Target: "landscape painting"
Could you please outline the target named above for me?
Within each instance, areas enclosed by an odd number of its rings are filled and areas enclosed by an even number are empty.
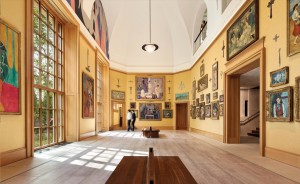
[[[287,84],[289,81],[289,67],[286,67],[282,68],[272,72],[270,72],[271,81],[270,86],[272,87],[279,86],[285,84]]]

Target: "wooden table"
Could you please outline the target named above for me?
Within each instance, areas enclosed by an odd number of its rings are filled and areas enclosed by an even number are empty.
[[[143,132],[143,136],[148,138],[152,137],[150,138],[159,138],[159,134],[160,130],[158,129],[153,129],[145,128],[141,131]]]

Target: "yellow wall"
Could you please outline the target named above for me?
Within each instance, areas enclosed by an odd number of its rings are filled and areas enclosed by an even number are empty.
[[[25,148],[25,1],[13,0],[8,1],[1,1],[1,16],[0,18],[13,27],[21,33],[21,55],[20,59],[21,67],[21,87],[20,85],[21,93],[21,115],[0,115],[0,153],[21,148]],[[18,16],[16,16],[16,12],[18,12]]]

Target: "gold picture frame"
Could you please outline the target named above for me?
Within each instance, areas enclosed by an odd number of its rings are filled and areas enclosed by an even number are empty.
[[[159,100],[163,101],[165,97],[165,77],[163,76],[137,76],[135,77],[136,85],[136,100],[140,100],[155,101],[153,100],[159,101]]]
[[[300,76],[299,76],[295,78],[295,120],[298,122],[300,122]]]

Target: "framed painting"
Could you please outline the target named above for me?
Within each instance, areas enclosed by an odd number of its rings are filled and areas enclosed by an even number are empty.
[[[215,120],[218,120],[219,118],[219,102],[218,101],[214,101],[213,103],[212,101],[211,107],[212,105],[211,109],[212,108],[211,118]]]
[[[197,116],[196,111],[196,106],[191,106],[191,115],[192,119],[196,119]]]
[[[196,119],[197,117],[200,118],[200,108],[196,106]]]
[[[171,102],[165,102],[165,109],[171,109]]]
[[[210,102],[210,93],[206,94],[206,104],[209,104]]]
[[[270,79],[271,77],[270,86],[272,87],[279,86],[285,84],[287,84],[289,81],[289,67],[284,67],[282,68],[272,72],[270,72]]]
[[[200,112],[199,111],[200,115],[199,113],[199,119],[204,120],[205,120],[205,102],[201,102],[199,106]]]
[[[286,87],[284,88],[278,89],[270,91],[266,93],[267,121],[278,121],[280,122],[285,121],[289,122],[292,121],[292,117],[293,109],[292,110],[293,94],[292,87]]]
[[[20,92],[21,86],[20,79],[21,73],[21,66],[20,59],[21,55],[20,50],[21,46],[20,44],[21,39],[21,35],[19,31],[9,25],[1,19],[0,20],[0,63],[0,114],[9,114],[7,115],[16,114],[21,114],[21,90]]]
[[[196,98],[196,80],[194,80],[192,84],[192,100],[195,100]]]
[[[163,76],[153,76],[149,77],[145,76],[138,76],[134,79],[136,79],[136,100],[164,100],[164,98],[165,80]]]
[[[125,92],[113,90],[111,92],[111,98],[114,100],[125,100]]]
[[[175,99],[176,101],[179,100],[177,101],[184,100],[189,100],[189,93],[187,92],[185,93],[183,93],[175,94]]]
[[[136,102],[130,102],[130,109],[136,109]]]
[[[198,92],[200,92],[207,88],[208,86],[208,74],[205,75],[205,76],[198,80]]]
[[[139,103],[139,112],[140,112],[139,116],[141,121],[161,121],[162,117],[162,104],[160,103]]]
[[[213,100],[219,99],[218,98],[218,92],[214,92],[213,95]]]
[[[218,89],[218,62],[215,62],[212,66],[212,91],[214,91]]]
[[[224,114],[224,104],[219,104],[219,116],[223,116]]]
[[[295,119],[296,121],[300,122],[300,76],[298,77],[296,77],[295,82],[295,103],[296,101],[295,106],[295,116],[296,114]]]
[[[220,95],[219,97],[219,101],[220,103],[224,102],[224,95]]]
[[[227,31],[227,62],[245,49],[253,43],[259,38],[259,4],[258,0],[254,0],[244,11],[230,27]]]
[[[94,79],[89,76],[85,73],[83,71],[82,76],[82,117],[85,118],[94,118]]]
[[[200,67],[200,77],[202,77],[205,73],[205,65],[203,63]]]
[[[200,100],[203,101],[204,101],[204,94],[201,94],[200,96]]]
[[[197,98],[196,101],[196,106],[199,106],[200,100],[199,102],[199,98]]]
[[[211,105],[206,105],[205,108],[205,116],[206,118],[210,118],[211,116]]]
[[[173,118],[173,111],[168,109],[169,110],[163,110],[163,118]]]
[[[193,106],[197,106],[196,105],[195,99],[194,101],[192,101]]]
[[[300,34],[300,24],[299,13],[300,9],[299,4],[300,6],[300,0],[287,0],[288,3],[287,8],[287,55],[290,56],[300,52],[300,40],[298,37]]]

